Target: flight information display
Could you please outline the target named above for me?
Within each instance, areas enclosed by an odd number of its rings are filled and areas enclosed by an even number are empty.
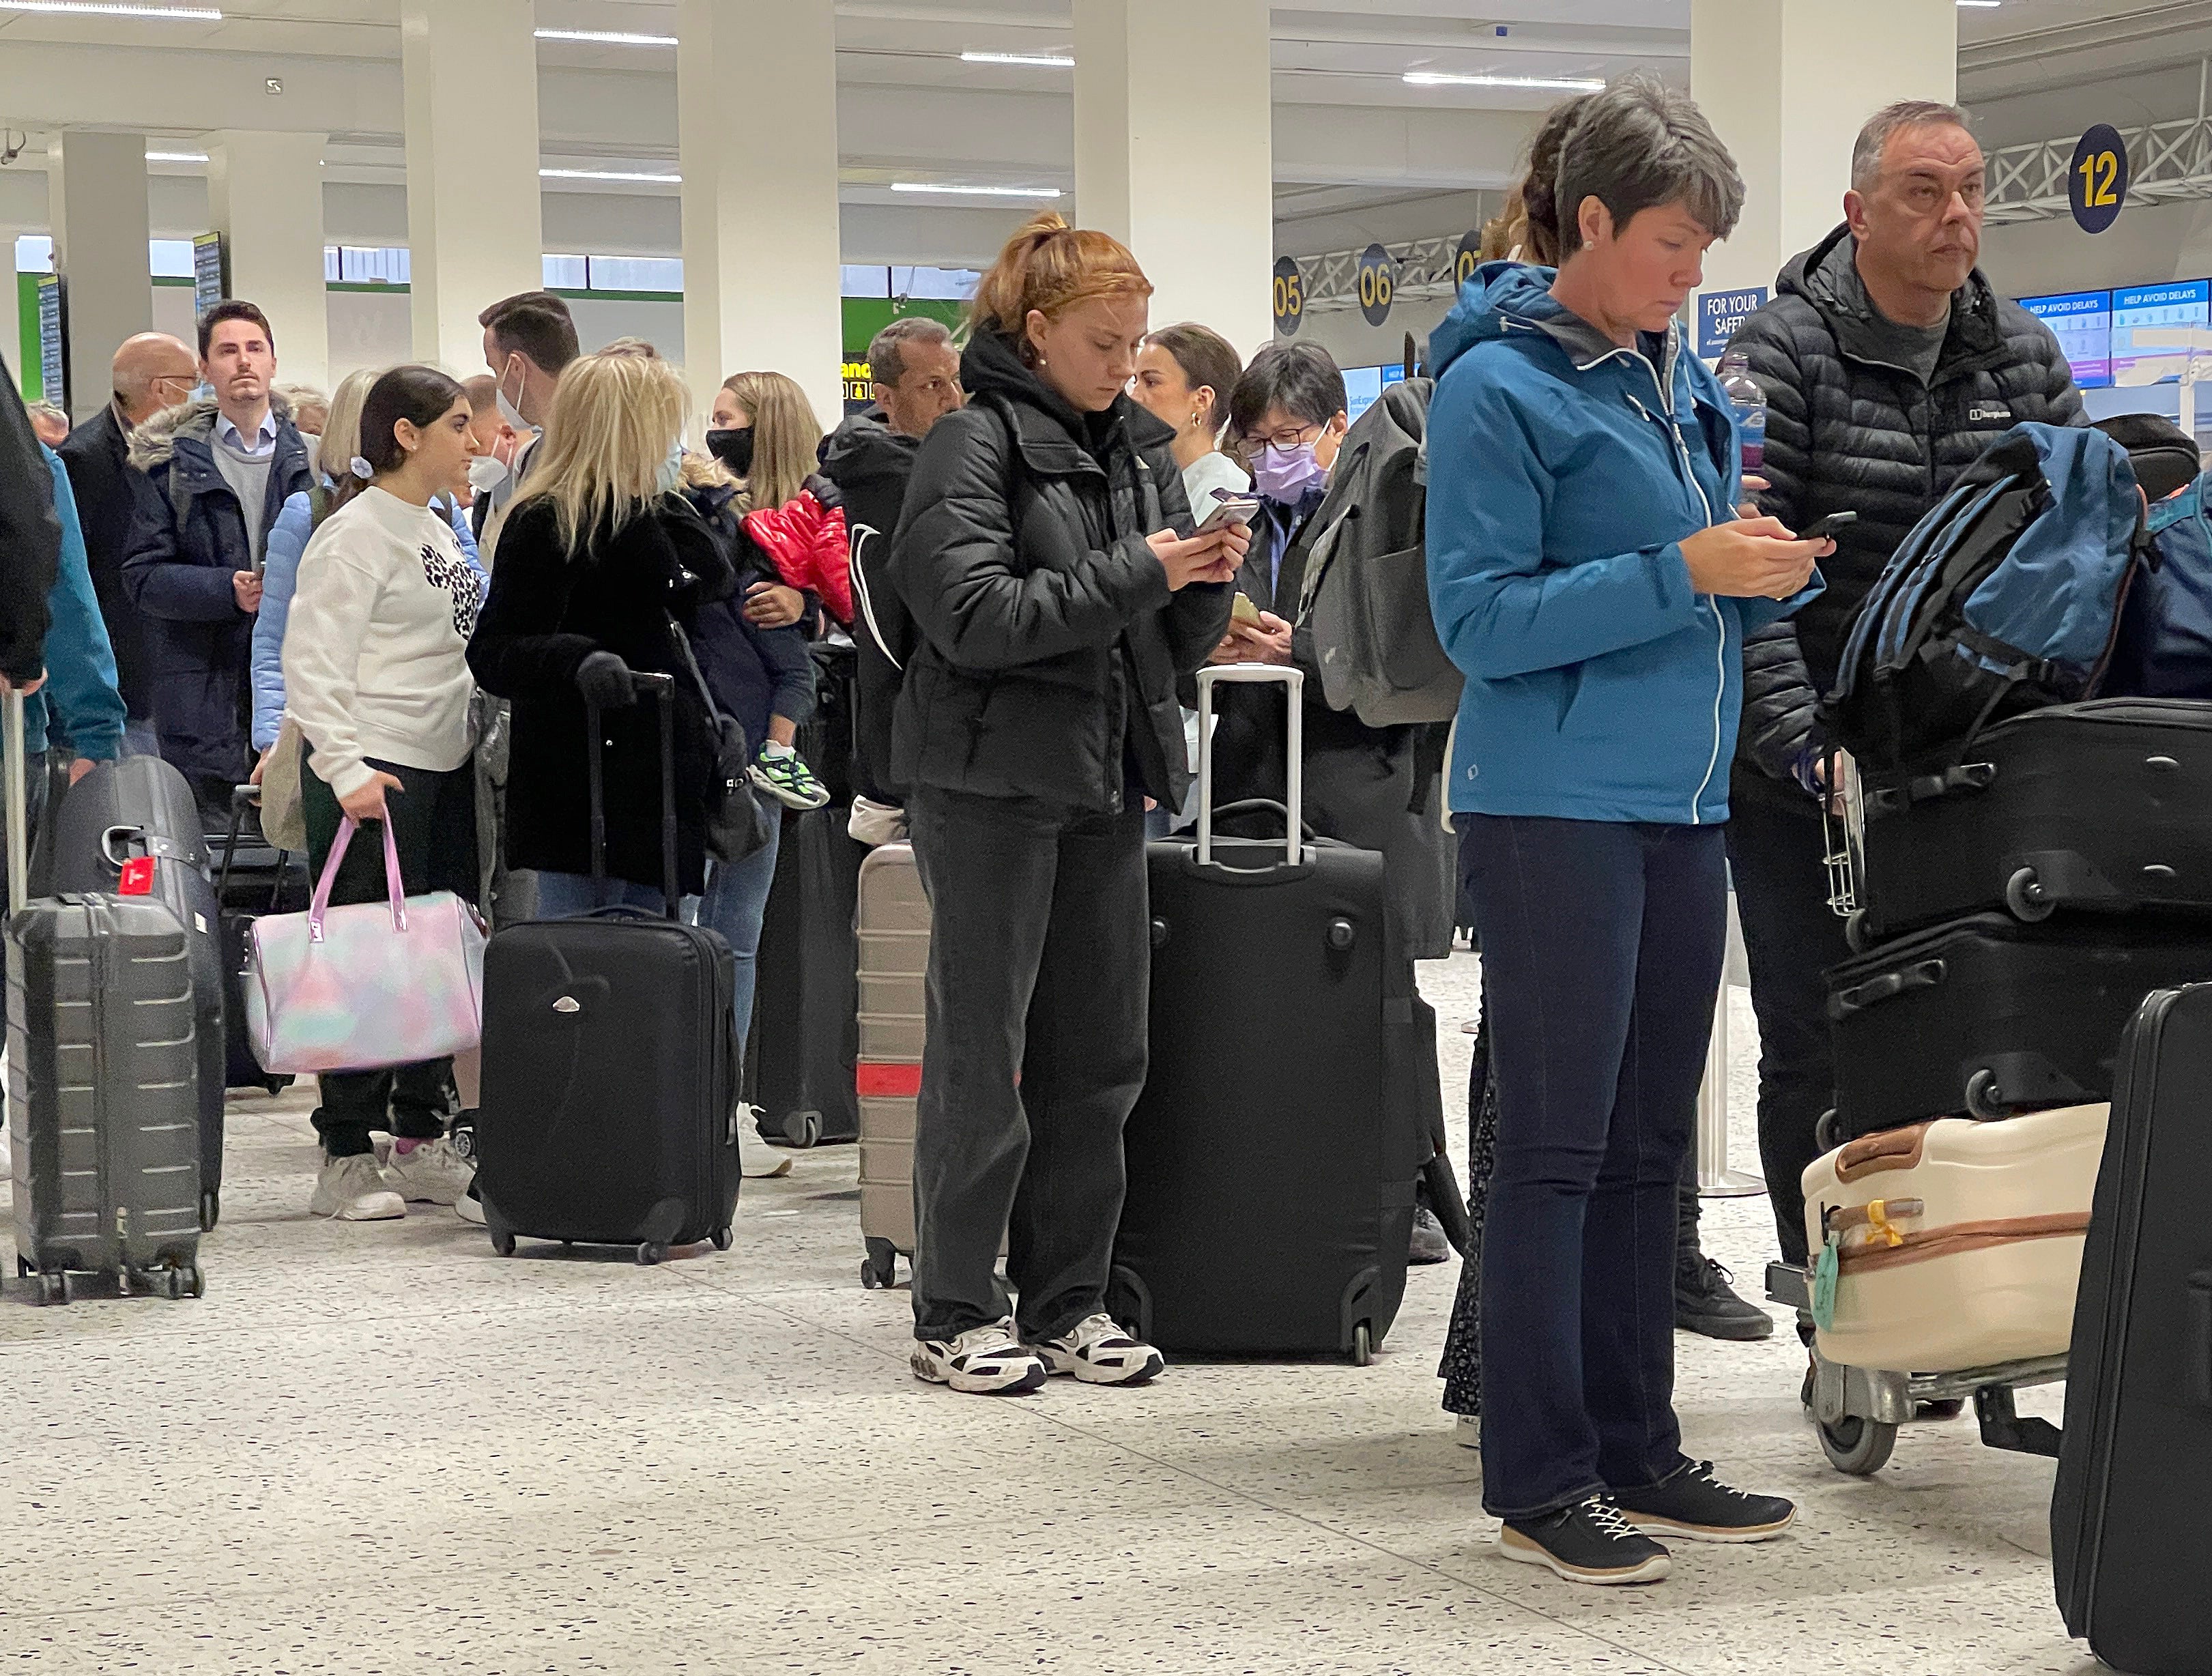
[[[2135,386],[2179,381],[2208,321],[2208,302],[2212,302],[2212,282],[2201,280],[2118,289],[2112,295],[2110,355],[2112,380],[2117,386]]]
[[[2113,326],[2113,293],[2101,290],[2021,298],[2020,303],[2052,331],[2069,362],[2076,385],[2084,389],[2106,387],[2112,385]]]

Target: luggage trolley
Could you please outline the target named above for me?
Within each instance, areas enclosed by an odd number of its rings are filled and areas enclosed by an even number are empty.
[[[2059,1355],[1939,1373],[1915,1374],[1856,1367],[1830,1361],[1810,1345],[1812,1364],[1804,1400],[1817,1427],[1823,1452],[1837,1471],[1870,1477],[1891,1460],[1899,1429],[1922,1405],[1972,1400],[1983,1442],[1991,1448],[2057,1458],[2061,1430],[2045,1419],[2019,1415],[2014,1394],[2020,1390],[2065,1380],[2068,1357]],[[1865,872],[1863,787],[1850,756],[1838,751],[1827,760],[1830,794],[1821,799],[1830,908],[1846,923],[1846,938],[1856,952],[1868,944],[1859,887]],[[1769,1301],[1796,1309],[1802,1321],[1811,1317],[1813,1278],[1808,1269],[1778,1260],[1768,1266],[1765,1287]],[[1830,1117],[1824,1119],[1817,1139],[1825,1148],[1838,1145]]]

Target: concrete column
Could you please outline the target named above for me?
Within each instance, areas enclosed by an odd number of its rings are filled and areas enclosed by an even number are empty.
[[[70,131],[57,138],[50,155],[49,193],[56,270],[64,279],[70,404],[73,420],[88,417],[110,398],[112,356],[125,338],[152,329],[148,188],[143,134]]]
[[[1956,98],[1958,42],[1955,0],[1692,0],[1692,93],[1735,156],[1747,188],[1745,212],[1735,234],[1707,255],[1705,290],[1771,288],[1784,262],[1816,244],[1841,222],[1854,140],[1867,118],[1890,103],[1907,99],[1953,102]]]
[[[322,167],[323,134],[224,131],[207,135],[210,160],[208,179],[210,226],[227,240],[230,295],[258,304],[271,321],[282,381],[329,389],[328,295],[325,278]]]
[[[414,354],[460,377],[483,369],[480,312],[501,297],[542,288],[544,252],[538,171],[538,118],[533,0],[402,0],[400,10]]]
[[[20,395],[24,372],[21,331],[20,283],[15,265],[15,242],[18,235],[16,228],[0,228],[0,354]]]
[[[1267,0],[1082,0],[1074,7],[1076,199],[1073,218],[1127,243],[1156,288],[1150,314],[1155,326],[1192,319],[1220,331],[1247,357],[1273,339],[1270,278],[1274,258],[1269,9]]]
[[[695,397],[691,437],[702,435],[714,392],[727,375],[743,370],[781,370],[800,383],[826,428],[842,415],[842,323],[836,72],[834,0],[678,0],[678,89],[687,376]]]

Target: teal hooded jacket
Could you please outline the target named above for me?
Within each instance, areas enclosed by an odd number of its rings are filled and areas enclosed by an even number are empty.
[[[1479,269],[1430,343],[1438,379],[1429,417],[1426,543],[1430,599],[1442,645],[1466,677],[1449,775],[1449,808],[1461,812],[1702,825],[1727,820],[1729,773],[1740,716],[1743,641],[1814,596],[1820,581],[1790,602],[1705,596],[1692,588],[1680,543],[1706,526],[1732,519],[1741,495],[1740,445],[1731,409],[1714,375],[1683,344],[1679,324],[1623,349],[1552,298],[1553,270],[1501,262]]]

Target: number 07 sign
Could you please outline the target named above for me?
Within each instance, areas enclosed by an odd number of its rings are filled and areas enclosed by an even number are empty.
[[[2069,177],[2069,202],[2073,217],[2084,232],[2094,234],[2104,233],[2114,223],[2124,205],[2130,179],[2130,161],[2124,139],[2113,126],[2100,124],[2085,131],[2074,151]]]

